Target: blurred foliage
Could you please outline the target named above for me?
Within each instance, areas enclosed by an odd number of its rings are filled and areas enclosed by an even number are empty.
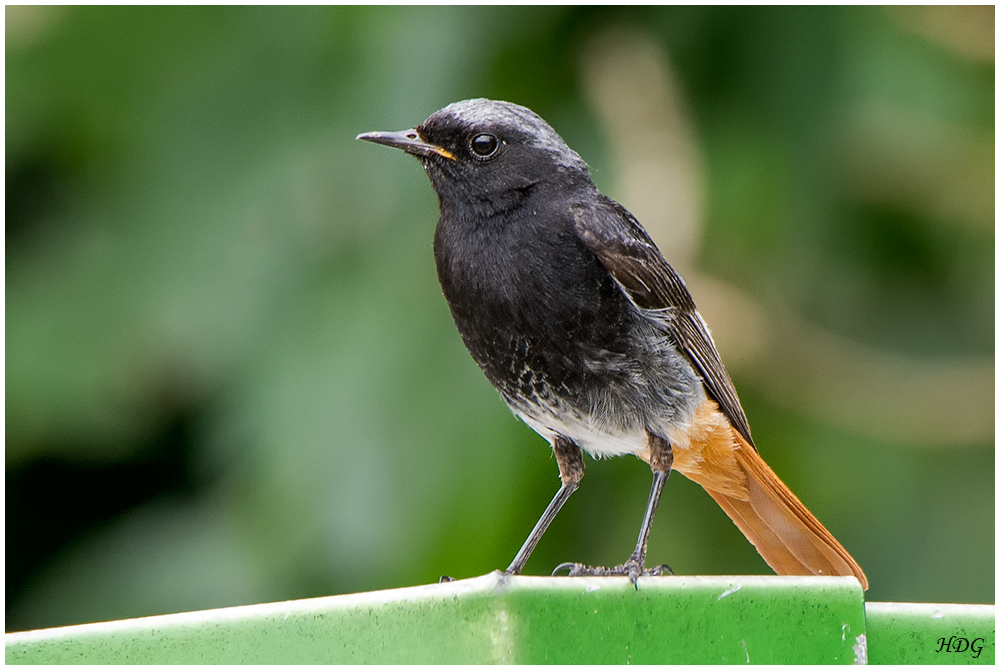
[[[708,175],[699,269],[785,306],[819,328],[874,349],[935,364],[959,356],[992,363],[994,344],[994,73],[992,8],[517,8],[168,8],[6,7],[6,622],[9,630],[402,586],[505,568],[558,485],[556,466],[544,442],[511,416],[464,350],[438,288],[430,249],[437,202],[415,160],[353,140],[357,132],[408,128],[451,101],[480,96],[511,100],[538,111],[591,163],[597,183],[614,197],[615,176],[601,121],[581,90],[581,54],[591,36],[612,24],[643,29],[670,55]],[[835,424],[769,396],[766,372],[733,368],[737,385],[764,457],[867,569],[871,600],[992,602],[994,590],[994,451],[992,434],[959,445],[893,440]],[[538,548],[527,572],[542,575],[564,559],[615,565],[631,551],[648,490],[649,469],[633,458],[590,463],[584,483]],[[650,545],[650,560],[685,574],[770,572],[709,496],[677,475],[667,488]]]

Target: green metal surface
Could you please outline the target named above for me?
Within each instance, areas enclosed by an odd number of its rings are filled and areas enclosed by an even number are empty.
[[[854,578],[766,577],[672,577],[640,578],[638,591],[625,578],[507,577],[498,572],[468,580],[393,590],[83,625],[6,635],[6,663],[748,663],[851,663],[865,654],[863,593]]]
[[[770,663],[995,664],[995,607],[987,605],[865,603],[858,583],[852,578],[774,577],[673,577],[641,578],[637,590],[624,578],[507,577],[498,572],[469,580],[386,591],[284,602],[6,634],[6,663],[589,663]]]
[[[995,664],[995,607],[990,605],[929,604],[906,603],[867,603],[866,610],[870,664]]]
[[[863,635],[862,592],[854,578],[665,578],[640,580],[638,591],[625,579],[549,580],[543,584],[516,585],[507,604],[515,619],[517,640],[514,660],[520,663],[853,663],[858,635]]]

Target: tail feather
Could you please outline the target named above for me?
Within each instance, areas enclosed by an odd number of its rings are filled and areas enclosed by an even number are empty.
[[[780,575],[822,575],[855,576],[866,591],[869,584],[862,570],[846,550],[781,481],[722,413],[714,401],[706,400],[699,408],[693,421],[665,435],[673,448],[673,468],[706,489],[755,547],[768,564]],[[648,450],[637,455],[649,463],[650,455]]]
[[[752,543],[764,559],[779,575],[830,575],[855,576],[866,591],[868,582],[861,568],[837,540],[820,523],[771,470],[752,447],[734,431],[739,446],[735,453],[735,461],[745,477],[748,494],[745,499],[705,487],[711,495]]]

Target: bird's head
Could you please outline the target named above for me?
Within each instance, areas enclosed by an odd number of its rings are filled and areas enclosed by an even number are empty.
[[[474,99],[454,103],[434,113],[418,126],[404,131],[365,133],[356,138],[399,148],[420,158],[444,209],[448,207],[469,207],[485,213],[504,211],[522,201],[536,184],[561,178],[571,182],[590,181],[586,164],[543,119],[529,109],[508,102]]]

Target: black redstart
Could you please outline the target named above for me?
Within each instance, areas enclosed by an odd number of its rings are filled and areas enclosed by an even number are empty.
[[[542,118],[522,106],[477,98],[448,105],[411,130],[362,134],[357,138],[398,148],[419,158],[439,198],[441,214],[433,241],[439,281],[466,347],[513,413],[551,443],[563,483],[506,572],[518,575],[547,527],[579,484],[585,470],[581,450],[595,456],[636,455],[652,467],[653,483],[635,551],[624,564],[609,568],[564,563],[570,575],[627,575],[635,583],[639,575],[660,574],[663,567],[645,569],[647,538],[663,486],[674,468],[706,489],[779,575],[854,575],[867,590],[867,580],[859,565],[765,464],[756,451],[745,414],[707,328],[681,278],[665,260],[641,225],[625,208],[600,193],[589,176],[587,165]]]

